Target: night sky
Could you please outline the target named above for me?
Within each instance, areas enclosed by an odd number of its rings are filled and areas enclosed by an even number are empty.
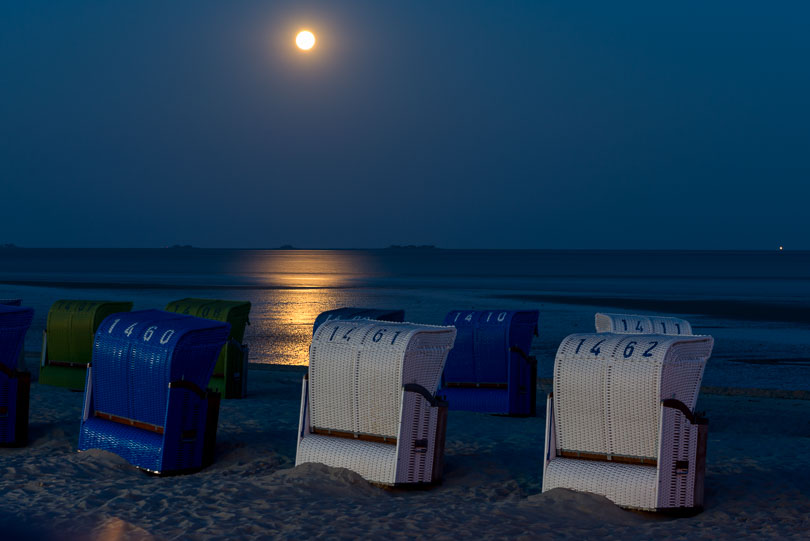
[[[4,0],[0,12],[0,243],[49,247],[155,247],[181,243],[204,247],[380,247],[392,244],[431,244],[451,248],[631,248],[810,249],[810,2],[706,2],[502,1],[148,1]],[[312,29],[318,40],[315,50],[302,54],[293,44],[300,28]]]

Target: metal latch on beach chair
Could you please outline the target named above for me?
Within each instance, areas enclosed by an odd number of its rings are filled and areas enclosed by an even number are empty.
[[[412,392],[421,395],[426,400],[427,400],[432,408],[447,408],[447,403],[436,396],[431,395],[429,391],[421,385],[414,383],[403,384],[403,388],[405,392]],[[430,443],[428,439],[418,439],[414,441],[413,451],[416,453],[427,453],[429,448]]]
[[[437,397],[431,394],[427,389],[420,385],[415,383],[408,383],[403,385],[404,391],[408,392],[412,392],[420,395],[426,400],[430,403],[431,407],[439,407],[445,404],[444,402]]]
[[[538,364],[536,357],[529,355],[525,352],[518,346],[513,346],[509,348],[510,352],[516,353],[530,366],[532,370],[535,370]],[[518,390],[522,394],[528,393],[528,389],[525,386],[521,385]],[[531,383],[536,384],[536,381]]]
[[[663,407],[677,410],[684,415],[689,422],[694,425],[697,424],[705,424],[706,419],[691,410],[681,401],[673,398],[668,399],[664,399],[661,403]]]
[[[427,453],[428,449],[429,441],[426,439],[419,439],[414,441],[414,452],[419,453]]]
[[[519,356],[525,360],[528,364],[532,365],[536,365],[538,361],[537,361],[536,357],[528,355],[527,353],[523,351],[520,347],[516,346],[511,346],[509,349],[510,352],[518,353]]]

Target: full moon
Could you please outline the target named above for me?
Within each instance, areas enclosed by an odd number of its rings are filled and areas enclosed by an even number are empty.
[[[313,48],[315,44],[316,40],[314,34],[307,30],[303,30],[298,33],[295,40],[298,47],[302,50],[307,51]]]

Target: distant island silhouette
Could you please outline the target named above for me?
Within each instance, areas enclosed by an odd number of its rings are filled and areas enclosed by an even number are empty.
[[[438,248],[434,245],[391,245],[386,249],[391,250],[431,250]]]

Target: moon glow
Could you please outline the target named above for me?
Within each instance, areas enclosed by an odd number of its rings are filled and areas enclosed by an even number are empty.
[[[304,51],[310,51],[314,46],[316,41],[315,37],[313,33],[307,30],[301,30],[296,36],[295,41],[298,48]]]

